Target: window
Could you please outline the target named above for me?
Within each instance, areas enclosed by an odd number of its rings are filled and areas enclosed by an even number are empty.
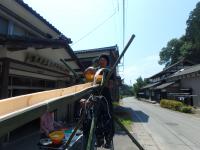
[[[25,36],[26,35],[26,31],[24,29],[17,25],[14,25],[13,34],[13,35],[20,36]]]
[[[0,18],[0,34],[7,34],[8,32],[8,21],[5,19],[1,17]]]
[[[13,35],[27,37],[34,38],[37,37],[33,34],[29,32],[25,29],[15,24],[14,23],[13,34]]]

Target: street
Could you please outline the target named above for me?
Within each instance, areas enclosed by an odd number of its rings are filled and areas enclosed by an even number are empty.
[[[162,108],[157,104],[152,104],[137,100],[133,97],[123,99],[123,104],[131,113],[134,120],[133,131],[134,135],[143,146],[145,149],[158,150],[200,150],[200,118],[190,114],[186,114]]]

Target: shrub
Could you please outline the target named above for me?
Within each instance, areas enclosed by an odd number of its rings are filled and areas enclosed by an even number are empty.
[[[192,113],[192,107],[191,106],[187,106],[185,105],[181,102],[173,100],[169,100],[163,99],[160,101],[160,106],[166,108],[172,109],[173,110],[180,111],[186,113]]]
[[[172,100],[166,100],[164,99],[160,101],[160,103],[161,107],[168,108],[173,110],[180,111],[182,106],[185,105],[183,103],[178,101]]]
[[[190,106],[184,106],[181,108],[181,112],[188,113],[192,113],[192,107]]]

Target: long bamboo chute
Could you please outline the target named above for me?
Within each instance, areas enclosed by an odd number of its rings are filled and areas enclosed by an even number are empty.
[[[52,111],[59,108],[61,106],[72,103],[79,99],[83,96],[91,92],[92,92],[93,89],[98,88],[98,85],[93,86],[91,83],[85,83],[87,84],[82,84],[73,86],[66,88],[52,90],[40,92],[14,97],[9,98],[1,100],[0,101],[0,137],[8,132],[9,132],[39,117],[44,113],[47,111]]]

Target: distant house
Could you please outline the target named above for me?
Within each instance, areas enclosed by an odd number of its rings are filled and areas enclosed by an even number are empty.
[[[196,64],[198,65],[189,66],[191,67],[186,67],[175,73],[166,80],[169,82],[173,82],[178,80],[180,85],[180,88],[178,92],[173,93],[169,93],[169,96],[172,96],[181,98],[186,103],[191,105],[194,106],[200,107],[200,64]]]
[[[112,67],[116,61],[119,56],[118,46],[117,45],[115,46],[99,48],[84,50],[75,51],[76,56],[78,57],[82,65],[86,68],[90,66],[97,65],[96,63],[98,59],[101,54],[105,54],[109,56],[110,62],[110,67]],[[114,78],[115,80],[114,85],[112,91],[112,96],[115,101],[118,101],[119,99],[119,86],[121,83],[121,79],[119,75],[118,74],[118,69],[117,67],[114,71]],[[70,58],[69,60],[65,60],[67,61],[71,61]]]
[[[141,88],[139,96],[145,98],[158,101],[158,102],[162,99],[175,99],[179,100],[184,99],[183,96],[184,93],[187,93],[187,97],[191,97],[189,101],[191,101],[192,97],[192,91],[195,91],[190,87],[187,86],[189,85],[189,82],[185,83],[185,86],[183,86],[182,82],[184,81],[179,79],[181,79],[179,75],[179,77],[174,77],[176,76],[181,72],[187,68],[193,68],[194,65],[196,65],[192,62],[186,59],[181,59],[181,60],[174,64],[166,68],[165,68],[160,72],[156,74],[149,78],[148,77],[149,84]],[[193,104],[193,103],[189,102],[188,104],[194,105]],[[185,87],[188,87],[187,90]]]

